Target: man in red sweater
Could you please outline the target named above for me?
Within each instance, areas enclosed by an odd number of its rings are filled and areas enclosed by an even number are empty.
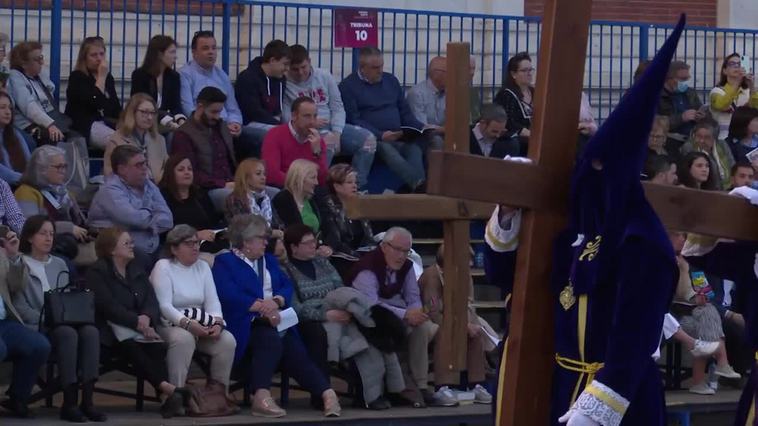
[[[326,159],[326,146],[325,142],[317,129],[317,106],[311,97],[299,97],[291,104],[292,118],[290,122],[272,128],[265,136],[262,148],[262,159],[266,162],[267,174],[267,184],[278,187],[283,187],[290,164],[297,159],[304,159],[315,162],[319,167],[318,175],[319,184],[324,186],[328,170],[328,165]]]

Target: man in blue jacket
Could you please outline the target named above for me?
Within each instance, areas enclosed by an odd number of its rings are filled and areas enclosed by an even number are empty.
[[[408,138],[408,132],[403,132],[402,127],[411,127],[422,131],[426,126],[416,119],[406,99],[399,81],[394,75],[384,72],[382,52],[375,47],[366,47],[359,50],[359,68],[342,81],[339,85],[347,117],[347,123],[367,129],[374,134],[378,142],[377,153],[392,171],[400,177],[411,191],[420,190],[425,181],[425,173],[423,161],[423,136]]]
[[[286,84],[286,73],[289,68],[291,52],[289,46],[282,40],[273,40],[266,45],[262,56],[257,57],[250,62],[248,68],[240,73],[235,83],[235,94],[243,116],[243,134],[254,143],[252,155],[260,156],[260,148],[265,135],[270,129],[282,123],[282,107]]]

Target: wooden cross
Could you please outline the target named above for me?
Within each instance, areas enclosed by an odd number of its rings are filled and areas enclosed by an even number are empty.
[[[470,280],[469,223],[470,219],[488,219],[492,213],[495,204],[458,200],[446,197],[423,195],[376,195],[360,197],[347,204],[346,208],[349,218],[388,220],[442,220],[444,229],[444,264],[445,290],[443,294],[443,324],[436,337],[444,348],[450,348],[443,352],[441,359],[449,372],[459,372],[466,369],[466,351],[468,314],[467,307]],[[447,48],[446,99],[445,152],[469,153],[469,125],[469,47],[467,43],[448,43]]]
[[[501,411],[498,426],[526,426],[550,424],[551,381],[554,364],[552,311],[555,297],[550,289],[552,245],[556,236],[565,227],[569,184],[575,156],[577,125],[592,0],[546,0],[535,99],[535,111],[529,146],[529,155],[534,164],[515,163],[446,151],[429,153],[428,190],[430,194],[524,207],[513,295],[504,390]],[[755,219],[755,208],[744,200],[724,194],[645,183],[646,195],[667,228],[741,240],[758,240],[758,223]],[[459,95],[448,92],[448,106]],[[725,213],[729,215],[729,221],[723,220]]]

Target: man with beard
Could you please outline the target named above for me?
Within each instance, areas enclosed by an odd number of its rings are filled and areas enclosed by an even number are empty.
[[[219,88],[209,86],[201,90],[197,98],[196,106],[190,118],[175,132],[171,149],[171,154],[184,156],[190,160],[194,173],[194,184],[206,190],[216,209],[221,212],[226,198],[230,194],[233,188],[234,174],[236,163],[232,139],[228,127],[222,118],[222,113],[227,97]]]

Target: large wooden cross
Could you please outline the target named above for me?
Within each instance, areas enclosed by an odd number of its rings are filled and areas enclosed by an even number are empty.
[[[538,67],[534,118],[529,145],[529,155],[534,164],[513,163],[445,151],[430,153],[428,192],[436,195],[510,205],[524,208],[513,296],[503,403],[499,426],[525,426],[549,424],[551,381],[554,362],[552,313],[554,302],[549,282],[553,240],[566,224],[566,210],[570,177],[575,156],[578,116],[592,0],[546,0]],[[646,195],[667,228],[727,238],[758,240],[758,223],[755,208],[744,200],[723,194],[645,183]],[[459,95],[448,90],[448,105],[463,103],[451,98]],[[729,221],[722,220],[725,214],[729,215]]]

